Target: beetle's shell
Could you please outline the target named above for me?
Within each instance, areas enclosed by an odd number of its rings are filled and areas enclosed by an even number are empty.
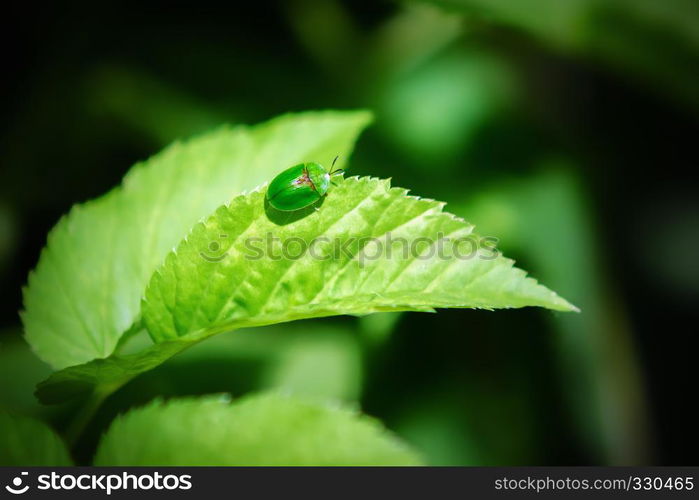
[[[266,195],[268,201],[275,209],[285,211],[292,211],[304,208],[314,203],[327,193],[330,183],[330,176],[323,166],[314,162],[309,162],[293,166],[282,172],[272,180],[268,188]]]

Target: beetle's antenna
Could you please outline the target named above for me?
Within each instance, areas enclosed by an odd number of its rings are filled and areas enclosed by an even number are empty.
[[[335,164],[339,157],[339,155],[337,155],[334,159],[331,166],[331,170],[329,175],[332,176],[336,175],[340,175],[344,173],[344,169],[341,169],[333,170],[333,168]]]

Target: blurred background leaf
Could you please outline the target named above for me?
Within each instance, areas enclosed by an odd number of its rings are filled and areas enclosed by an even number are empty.
[[[0,466],[67,466],[72,465],[72,461],[64,444],[56,433],[41,421],[28,417],[15,416],[0,411]]]
[[[225,399],[212,397],[172,400],[166,403],[157,401],[143,408],[136,409],[116,419],[100,443],[95,461],[96,465],[296,465],[419,465],[420,461],[417,455],[373,420],[346,409],[307,402],[302,399],[271,393],[245,397],[232,403]]]
[[[6,381],[0,385],[0,409],[10,410],[37,417],[44,410],[34,396],[34,390],[37,383],[44,379],[52,372],[51,368],[37,357],[31,350],[29,346],[21,335],[21,329],[5,330],[0,335],[0,380]]]
[[[586,196],[573,168],[565,162],[549,161],[540,167],[540,171],[525,178],[512,178],[479,192],[460,211],[466,214],[488,234],[500,235],[503,247],[510,248],[568,291],[572,296],[579,297],[586,314],[574,321],[557,315],[551,319],[561,334],[553,338],[559,366],[561,388],[569,402],[569,416],[583,430],[588,451],[599,459],[616,463],[626,463],[634,459],[647,460],[647,420],[644,414],[645,402],[638,371],[633,359],[633,349],[624,312],[610,287],[585,203]],[[542,244],[536,231],[529,232],[524,228],[544,227],[550,240]]]
[[[699,104],[696,88],[696,62],[699,57],[699,5],[693,0],[673,0],[662,2],[651,0],[520,0],[429,0],[462,12],[470,18],[484,18],[496,25],[512,27],[532,35],[542,43],[562,52],[598,60],[622,75],[627,72],[644,80],[657,91],[671,98],[680,98],[696,108]]]

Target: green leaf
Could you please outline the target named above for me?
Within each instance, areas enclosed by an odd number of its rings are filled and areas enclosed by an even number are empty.
[[[146,162],[136,165],[125,178],[122,185],[101,198],[74,207],[51,232],[37,267],[30,275],[24,298],[25,311],[22,316],[28,341],[39,356],[57,369],[112,355],[120,338],[138,319],[142,294],[153,272],[167,254],[187,233],[195,223],[240,192],[251,189],[274,176],[280,170],[300,161],[310,159],[329,163],[338,153],[345,162],[357,135],[371,118],[367,112],[318,112],[284,116],[254,127],[227,127],[183,143],[176,143]]]
[[[95,460],[95,465],[136,466],[270,465],[417,465],[421,462],[414,453],[395,437],[386,431],[378,421],[345,409],[329,407],[275,394],[263,394],[246,397],[231,404],[219,397],[173,400],[166,403],[157,401],[116,419],[101,441]]]
[[[129,356],[114,356],[58,372],[39,386],[37,396],[49,404],[91,391],[118,387],[139,373],[152,369],[182,350],[214,334],[235,329],[331,315],[350,314],[358,315],[386,311],[431,311],[435,308],[504,308],[539,306],[561,311],[573,311],[577,308],[535,281],[472,233],[473,226],[442,210],[444,203],[408,196],[405,189],[391,188],[388,181],[371,178],[349,178],[331,190],[318,212],[281,226],[268,217],[262,190],[235,198],[229,205],[221,206],[207,221],[198,224],[158,270],[147,288],[143,306],[143,320],[156,344],[143,351]],[[347,254],[331,243],[328,249],[318,245],[296,260],[269,254],[255,260],[260,250],[254,248],[268,237],[282,241],[334,242],[349,249]],[[421,239],[433,244],[404,253],[395,244],[402,240],[413,244]],[[465,242],[468,247],[459,254],[449,252],[448,242]],[[382,255],[376,252],[377,241],[385,243],[391,238],[394,243],[389,259],[386,244]],[[442,241],[445,252],[424,259]],[[473,256],[474,245],[481,245]]]
[[[179,339],[151,346],[135,354],[123,355],[115,354],[103,359],[96,359],[84,364],[72,366],[53,373],[44,381],[38,384],[35,395],[43,404],[59,404],[69,400],[94,394],[98,400],[108,395],[139,374],[150,370],[158,366],[185,349],[195,344],[196,340]]]
[[[0,466],[68,466],[72,464],[65,445],[53,430],[40,421],[32,418],[14,416],[0,411]]]
[[[434,308],[503,308],[538,306],[564,311],[576,310],[573,306],[514,267],[512,262],[484,246],[483,239],[472,233],[473,226],[442,210],[444,203],[407,196],[407,190],[390,187],[389,181],[372,178],[349,178],[332,190],[319,210],[294,222],[280,226],[267,213],[262,190],[235,199],[193,230],[156,272],[146,291],[143,307],[144,323],[156,343],[192,334],[199,336],[244,327],[341,314],[361,315],[375,312],[409,310],[428,311]],[[461,254],[451,251],[451,242],[462,241]],[[216,241],[216,261],[212,260],[210,250]],[[478,251],[472,255],[473,245],[479,245]],[[437,249],[441,243],[443,250],[441,257]]]

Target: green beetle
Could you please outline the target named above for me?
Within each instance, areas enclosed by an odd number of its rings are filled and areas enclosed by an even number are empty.
[[[342,169],[333,170],[337,157],[333,162],[329,173],[321,164],[314,162],[301,163],[286,169],[274,178],[267,189],[266,198],[271,206],[280,211],[295,211],[309,206],[321,199],[327,192],[331,183],[331,177],[343,173]]]

